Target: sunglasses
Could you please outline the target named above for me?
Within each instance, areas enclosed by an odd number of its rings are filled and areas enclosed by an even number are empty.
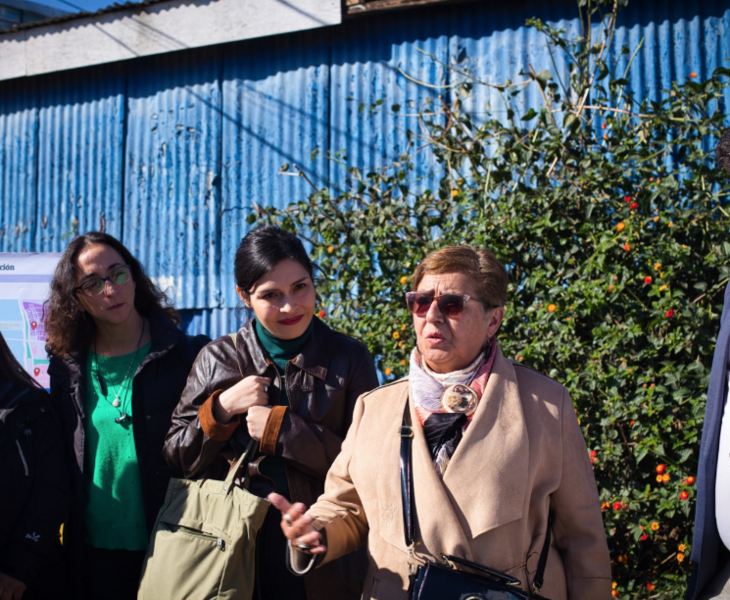
[[[444,316],[455,317],[461,314],[467,301],[472,300],[478,301],[485,305],[485,308],[493,308],[485,301],[478,298],[463,294],[443,294],[438,296],[420,292],[409,292],[405,293],[408,310],[418,317],[425,317],[429,310],[434,300],[437,302],[438,309]]]

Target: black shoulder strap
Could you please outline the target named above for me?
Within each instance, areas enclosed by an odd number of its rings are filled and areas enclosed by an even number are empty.
[[[412,446],[413,430],[410,424],[410,415],[408,402],[406,402],[402,425],[399,430],[399,434],[401,437],[401,446],[400,463],[402,498],[404,529],[407,548],[410,548],[414,542],[413,531],[413,481],[411,452]]]
[[[408,400],[405,407],[402,424],[398,432],[401,438],[400,468],[401,474],[401,486],[405,539],[407,547],[411,548],[414,541],[414,507],[412,461],[411,451],[412,447],[413,430],[411,423],[409,405]],[[533,582],[534,593],[539,593],[544,581],[544,576],[549,550],[553,518],[552,511],[549,515],[546,535]],[[461,559],[453,561],[463,563],[468,566],[489,572],[494,576],[505,578],[504,574],[493,571],[480,565]],[[447,559],[456,559],[457,557],[448,556]]]
[[[545,541],[540,555],[536,572],[533,582],[533,588],[536,593],[539,593],[544,583],[544,575],[548,558],[553,520],[552,510],[549,514]]]

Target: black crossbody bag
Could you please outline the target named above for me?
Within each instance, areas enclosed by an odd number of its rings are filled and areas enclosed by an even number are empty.
[[[506,574],[455,556],[442,554],[443,564],[429,561],[424,565],[416,565],[414,554],[413,524],[414,514],[412,459],[411,454],[413,430],[410,424],[410,413],[407,403],[400,432],[401,442],[400,469],[405,538],[409,553],[409,573],[410,583],[408,593],[409,600],[548,600],[539,595],[544,579],[544,575],[550,543],[552,515],[549,517],[546,538],[542,549],[533,583],[533,592],[524,592],[519,587],[520,581]],[[458,567],[467,567],[479,574],[463,571]]]

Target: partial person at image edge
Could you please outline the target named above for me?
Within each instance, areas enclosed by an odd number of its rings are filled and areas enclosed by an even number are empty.
[[[727,400],[730,389],[728,382],[730,375],[730,284],[726,287],[719,333],[717,337],[708,390],[697,477],[697,498],[691,560],[693,568],[685,598],[691,600],[730,599],[730,404]],[[717,164],[730,174],[730,129],[723,133],[715,151]]]
[[[3,491],[0,495],[0,598],[11,600],[50,600],[63,595],[65,586],[62,552],[59,533],[68,513],[69,494],[60,423],[50,406],[48,394],[25,372],[12,354],[0,333],[0,477]]]

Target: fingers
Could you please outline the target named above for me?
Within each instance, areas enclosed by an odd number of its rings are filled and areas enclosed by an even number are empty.
[[[307,509],[306,505],[299,503],[290,504],[284,497],[275,493],[268,495],[268,499],[282,514],[281,528],[286,538],[292,540],[314,533],[316,537],[310,539],[315,542],[321,539],[321,535],[313,529],[312,524],[313,518],[305,514]]]
[[[270,493],[267,498],[272,505],[279,510],[283,514],[287,512],[291,507],[291,503],[289,503],[287,499],[281,495],[276,493]]]

